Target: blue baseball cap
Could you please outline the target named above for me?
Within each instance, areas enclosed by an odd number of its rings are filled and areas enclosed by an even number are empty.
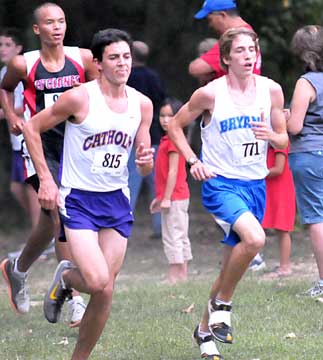
[[[235,0],[205,0],[205,1],[200,11],[193,16],[197,19],[202,19],[206,17],[211,13],[217,11],[224,11],[236,8],[237,6],[235,2]]]

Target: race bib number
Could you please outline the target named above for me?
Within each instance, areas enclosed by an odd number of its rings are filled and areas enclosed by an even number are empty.
[[[121,176],[124,172],[124,170],[127,164],[128,157],[126,153],[115,152],[111,151],[107,152],[103,151],[96,151],[93,162],[91,168],[91,173],[102,174],[108,174],[112,176]]]
[[[44,94],[44,102],[45,108],[47,108],[51,106],[56,102],[58,98],[62,93],[51,93],[49,94]]]
[[[232,152],[233,164],[236,166],[245,166],[263,161],[265,158],[265,141],[255,141],[253,142],[248,142],[240,144],[236,144],[232,146]]]

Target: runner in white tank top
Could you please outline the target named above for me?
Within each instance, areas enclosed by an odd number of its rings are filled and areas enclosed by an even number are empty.
[[[74,264],[64,261],[60,263],[44,300],[44,313],[49,322],[58,322],[63,303],[61,299],[69,296],[71,288],[81,289],[90,294],[90,300],[84,317],[80,325],[80,333],[72,357],[87,359],[100,336],[109,315],[115,279],[122,265],[133,221],[133,217],[127,195],[128,183],[127,160],[134,143],[136,150],[136,163],[142,176],[149,175],[153,167],[153,148],[151,148],[149,131],[153,112],[152,103],[147,97],[126,85],[131,69],[131,40],[128,34],[116,29],[109,29],[98,32],[93,38],[92,52],[100,74],[99,79],[68,91],[61,95],[53,106],[44,110],[35,116],[26,124],[24,133],[29,151],[40,179],[40,188],[45,190],[39,193],[41,205],[46,208],[51,209],[59,205],[69,247],[73,256]],[[61,200],[56,185],[48,169],[43,153],[40,133],[64,121],[67,118],[62,165],[62,177]]]
[[[134,89],[127,86],[126,90],[128,102],[128,108],[126,112],[122,113],[118,113],[110,109],[106,103],[97,81],[95,80],[83,85],[86,89],[89,99],[89,111],[84,121],[80,124],[68,121],[66,123],[62,165],[62,174],[61,183],[63,187],[76,188],[84,190],[97,191],[110,191],[127,188],[128,184],[128,175],[127,164],[129,155],[133,145],[137,130],[141,120],[140,105],[140,94]],[[80,163],[80,156],[82,160]]]
[[[265,202],[265,190],[264,179],[268,171],[266,165],[266,151],[268,140],[274,147],[283,148],[287,147],[288,139],[283,111],[283,94],[279,85],[272,80],[252,74],[258,50],[258,39],[254,32],[245,28],[237,28],[226,31],[219,40],[222,66],[229,74],[218,79],[195,91],[188,103],[179,111],[169,126],[169,135],[191,166],[190,172],[195,179],[203,181],[202,192],[203,204],[223,230],[225,247],[221,273],[213,285],[207,308],[199,325],[194,332],[194,336],[200,348],[202,357],[222,359],[217,349],[213,339],[227,343],[232,343],[233,339],[231,324],[231,300],[236,286],[247,269],[250,262],[265,244],[265,235],[261,225]],[[189,145],[182,129],[203,114],[203,120],[201,125],[202,149],[202,159],[198,159]]]
[[[95,79],[98,75],[91,52],[87,49],[82,49],[75,47],[64,47],[64,40],[66,28],[65,15],[63,9],[53,2],[45,2],[34,9],[32,16],[33,23],[32,27],[35,34],[40,40],[40,49],[16,56],[8,65],[7,71],[1,83],[1,104],[10,125],[11,132],[16,135],[22,132],[25,122],[15,114],[11,100],[12,92],[21,80],[24,88],[25,120],[29,118],[54,102],[60,94],[72,87],[74,82],[82,82]],[[54,236],[58,238],[60,230],[57,207],[52,212],[42,208],[37,226],[28,237],[22,252],[15,258],[11,259],[7,258],[2,261],[1,266],[2,272],[8,285],[8,294],[12,308],[19,313],[29,312],[30,304],[28,285],[26,281],[29,269],[51,242]],[[57,179],[59,164],[63,142],[64,124],[62,123],[59,128],[51,129],[50,133],[42,134],[43,145],[45,146],[46,159],[53,175]],[[45,189],[39,188],[39,182],[31,162],[26,159],[24,170],[25,176],[30,176],[29,181],[35,190],[41,192]],[[77,296],[72,309],[71,325],[76,326],[81,319],[84,305]],[[59,241],[56,245],[56,252],[60,260],[70,258],[67,245]],[[75,322],[75,313],[78,318]]]
[[[229,178],[249,180],[254,179],[262,179],[267,175],[268,171],[266,164],[267,142],[263,140],[256,140],[250,124],[251,121],[261,122],[261,112],[264,112],[266,122],[270,127],[270,119],[271,101],[269,88],[271,80],[262,76],[254,75],[256,86],[256,96],[250,104],[244,105],[235,104],[234,99],[230,95],[226,75],[212,82],[213,90],[216,95],[214,103],[214,107],[210,122],[206,125],[201,121],[202,155],[203,163],[213,172],[219,175]]]

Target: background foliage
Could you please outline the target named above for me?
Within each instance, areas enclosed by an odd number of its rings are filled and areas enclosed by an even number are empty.
[[[193,18],[194,13],[201,7],[203,0],[153,0],[132,0],[128,1],[112,0],[53,0],[65,10],[68,23],[68,30],[65,43],[69,45],[77,45],[83,47],[89,47],[93,33],[103,28],[112,27],[121,28],[130,32],[135,39],[146,41],[151,47],[150,65],[160,72],[165,82],[169,93],[178,97],[185,101],[197,86],[196,81],[189,76],[187,70],[189,62],[196,57],[196,49],[198,42],[207,36],[213,36],[212,30],[208,29],[206,21],[198,21]],[[285,93],[286,102],[289,102],[293,86],[302,69],[295,61],[289,51],[289,46],[291,38],[296,29],[306,24],[323,24],[323,0],[237,0],[241,16],[252,25],[260,37],[263,62],[263,74],[272,78],[282,85]],[[0,0],[0,25],[5,26],[15,26],[23,30],[25,36],[26,50],[37,48],[38,44],[31,28],[33,8],[45,1],[31,0]],[[4,151],[0,158],[0,183],[2,195],[7,191],[5,166],[3,158],[7,156]],[[2,146],[4,137],[2,133],[0,138]],[[0,130],[4,132],[3,125]]]

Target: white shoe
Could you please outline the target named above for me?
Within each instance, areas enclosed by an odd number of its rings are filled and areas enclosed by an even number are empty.
[[[323,294],[323,287],[318,280],[317,282],[315,282],[311,288],[304,292],[299,295],[302,296],[308,296],[313,298],[322,296]]]
[[[249,270],[250,270],[254,272],[262,270],[266,268],[266,264],[261,255],[259,254],[257,254],[251,262],[249,266]]]
[[[73,328],[79,326],[84,314],[86,309],[86,305],[82,297],[80,296],[76,296],[71,299],[73,300],[68,301],[69,309],[69,318],[70,320],[69,327]]]

